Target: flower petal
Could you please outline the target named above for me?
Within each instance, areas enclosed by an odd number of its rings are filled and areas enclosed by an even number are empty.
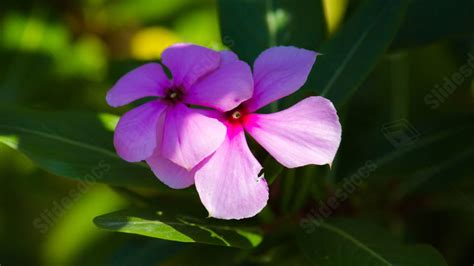
[[[341,126],[337,115],[336,110],[330,101],[322,97],[310,97],[285,110],[271,114],[252,114],[245,117],[245,128],[252,137],[260,144],[279,162],[286,167],[291,168],[312,164],[320,165],[331,164],[334,158],[340,143],[341,137]]]
[[[221,57],[221,64],[225,64],[240,60],[239,59],[238,56],[234,52],[227,50],[223,50],[225,51],[220,51]]]
[[[236,60],[231,55],[227,54],[226,59],[222,60],[224,63],[220,65],[218,69],[196,82],[188,91],[184,100],[187,103],[209,107],[225,112],[234,108],[244,101],[250,98],[253,93],[253,81],[251,69],[244,61]]]
[[[316,59],[317,53],[313,51],[292,47],[285,47],[281,46],[268,49],[259,55],[254,64],[254,93],[252,99],[245,103],[248,109],[252,112],[272,102],[291,94],[296,91],[304,85],[314,63]]]
[[[170,187],[174,189],[181,189],[186,188],[194,184],[194,177],[195,171],[188,171],[184,168],[180,167],[169,160],[159,155],[155,155],[146,160],[148,164],[152,170],[159,180]]]
[[[196,171],[195,180],[195,184],[201,200],[208,211],[210,216],[223,219],[239,219],[251,217],[257,214],[266,206],[269,195],[268,190],[268,186],[264,178],[259,176],[262,167],[250,151],[245,139],[245,135],[243,130],[240,126],[234,128],[228,127],[228,134],[224,142],[214,154],[201,163],[202,166]]]
[[[120,157],[129,162],[137,162],[148,158],[153,155],[153,153],[157,145],[157,135],[159,130],[158,125],[160,118],[167,106],[159,101],[153,101],[135,108],[124,114],[121,118],[115,130],[114,143],[116,150]]]
[[[168,111],[165,122],[161,147],[161,155],[166,158],[183,167],[190,170],[206,157],[213,153],[219,147],[223,141],[226,133],[226,129],[224,125],[216,119],[207,117],[195,110],[189,108],[182,104],[177,104]]]
[[[156,63],[148,63],[131,71],[118,80],[111,90],[107,93],[106,99],[109,105],[115,107],[121,106],[142,98],[152,96],[164,96],[164,92],[171,84],[161,65]]]
[[[185,89],[188,89],[195,81],[214,70],[220,65],[220,54],[217,52],[207,48],[200,46],[188,44],[175,44],[165,50],[162,55],[162,63],[167,66],[171,72],[173,77],[174,86],[181,86]]]

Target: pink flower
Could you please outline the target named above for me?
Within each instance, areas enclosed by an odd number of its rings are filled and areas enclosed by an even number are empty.
[[[226,127],[216,119],[205,116],[196,109],[190,108],[186,105],[196,105],[213,108],[222,112],[232,109],[251,96],[252,92],[252,74],[249,66],[241,61],[235,60],[228,62],[222,59],[220,53],[200,46],[185,44],[179,44],[170,47],[163,52],[162,63],[171,71],[172,79],[168,78],[161,65],[157,63],[146,64],[128,73],[119,80],[107,94],[107,101],[110,105],[115,107],[124,105],[141,98],[153,96],[157,98],[131,110],[122,116],[116,128],[114,138],[114,145],[120,157],[130,162],[135,162],[148,159],[153,156],[155,160],[169,160],[186,171],[192,169],[205,158],[212,154],[222,143],[226,134]],[[193,184],[195,180],[184,175],[177,175],[172,179],[161,180],[173,188],[183,188]]]
[[[187,171],[161,157],[152,157],[148,161],[157,175],[170,176],[165,179],[179,178],[194,179],[201,201],[212,217],[224,219],[240,219],[254,216],[265,207],[268,199],[268,186],[264,178],[260,174],[262,167],[250,150],[246,141],[245,132],[249,134],[279,162],[289,168],[293,168],[311,164],[321,165],[329,164],[333,161],[341,140],[341,126],[335,109],[330,101],[322,97],[310,97],[285,110],[270,114],[256,114],[257,110],[296,91],[304,84],[317,56],[315,52],[293,47],[274,47],[263,52],[255,61],[253,71],[253,95],[228,112],[200,111],[222,122],[228,130],[223,142],[212,155],[208,157],[191,171]],[[228,52],[224,55],[227,63],[238,62],[237,55]]]

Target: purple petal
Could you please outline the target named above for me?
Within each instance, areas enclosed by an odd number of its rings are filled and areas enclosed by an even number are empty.
[[[252,99],[245,103],[248,109],[252,112],[270,103],[293,93],[303,86],[307,78],[316,59],[317,53],[313,51],[292,47],[285,47],[281,46],[268,49],[259,55],[254,64],[254,93]]]
[[[109,105],[115,107],[121,106],[142,98],[152,96],[164,96],[165,91],[171,84],[170,80],[167,77],[161,65],[156,63],[148,63],[131,71],[118,80],[111,90],[107,93],[106,99]]]
[[[224,125],[216,119],[207,117],[195,110],[189,108],[182,104],[177,104],[168,111],[165,123],[161,148],[161,155],[175,163],[189,170],[194,167],[206,157],[213,153],[222,143],[226,133],[226,129]]]
[[[266,206],[269,195],[268,190],[268,186],[264,178],[259,176],[262,167],[250,151],[245,139],[245,135],[243,130],[240,126],[233,128],[229,127],[227,136],[224,142],[214,154],[203,162],[201,167],[196,171],[195,180],[195,184],[201,200],[208,211],[210,216],[223,219],[239,219],[251,217],[257,214]]]
[[[228,52],[223,55],[227,58],[222,60],[224,63],[220,65],[218,69],[195,83],[188,91],[184,101],[191,104],[199,105],[213,108],[224,112],[232,109],[236,107],[241,103],[251,97],[253,93],[253,81],[251,69],[244,61],[237,60]]]
[[[200,114],[201,114],[208,117],[218,119],[216,120],[223,122],[221,123],[225,123],[227,119],[227,114],[213,109],[199,109],[195,108],[197,109],[192,109],[194,110]]]
[[[159,155],[155,155],[150,158],[146,160],[148,164],[158,179],[168,186],[174,189],[181,189],[186,188],[194,184],[194,177],[195,171],[189,171],[175,164],[169,160]]]
[[[238,56],[234,52],[227,50],[223,50],[225,51],[220,51],[221,57],[221,64],[225,64],[240,60],[239,59]]]
[[[157,135],[161,129],[157,125],[167,106],[159,101],[153,101],[135,108],[124,114],[121,118],[115,130],[114,143],[116,150],[120,157],[129,162],[137,162],[148,158],[153,155],[153,153],[157,145]]]
[[[192,84],[200,78],[214,70],[220,65],[220,54],[217,52],[207,48],[200,46],[188,44],[177,44],[171,46],[164,51],[162,55],[162,63],[167,66],[171,72],[173,77],[173,82],[175,86],[181,86],[185,89],[190,88]]]
[[[310,97],[283,111],[271,114],[251,114],[246,117],[245,128],[252,137],[260,144],[279,162],[286,167],[291,168],[312,164],[320,165],[331,164],[334,158],[339,146],[341,138],[341,126],[337,115],[336,110],[330,101],[322,97]]]

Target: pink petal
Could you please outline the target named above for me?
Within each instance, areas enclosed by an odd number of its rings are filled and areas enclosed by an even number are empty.
[[[171,82],[167,77],[161,65],[156,63],[148,63],[131,71],[118,80],[111,90],[107,93],[106,99],[109,105],[115,107],[121,106],[142,98],[152,96],[163,96],[166,89],[170,86]]]
[[[147,159],[152,155],[157,145],[158,121],[167,107],[168,106],[158,101],[153,101],[135,108],[124,114],[121,118],[115,130],[114,143],[116,150],[120,157],[129,162],[135,162]]]
[[[259,55],[254,64],[254,96],[245,104],[250,111],[254,111],[272,102],[291,94],[296,91],[304,85],[314,63],[316,59],[317,53],[313,51],[292,47],[285,47],[281,46],[268,49]]]
[[[221,61],[225,62],[220,65],[218,69],[195,83],[188,91],[184,100],[186,102],[192,104],[214,108],[224,112],[232,109],[236,107],[241,103],[251,97],[253,93],[253,81],[251,69],[245,62],[236,59],[228,52],[223,55],[227,58]]]
[[[239,219],[251,217],[257,214],[266,206],[269,195],[268,190],[268,186],[264,178],[259,176],[262,167],[250,151],[245,139],[245,135],[243,130],[240,126],[233,128],[231,125],[228,129],[228,134],[224,142],[214,154],[203,162],[201,167],[196,171],[195,180],[195,184],[201,200],[208,211],[210,216],[223,219]]]
[[[183,104],[177,104],[168,112],[165,122],[162,142],[161,147],[161,155],[166,158],[183,167],[190,170],[205,158],[211,154],[220,146],[224,139],[226,133],[226,129],[224,125],[216,119],[208,117],[193,109],[188,108]]]
[[[336,110],[330,101],[322,97],[310,97],[285,110],[271,114],[252,114],[247,116],[245,122],[245,128],[252,137],[260,144],[279,162],[286,167],[291,168],[312,164],[320,165],[329,164],[333,161],[341,140],[341,126],[337,115]]]
[[[214,70],[220,65],[220,54],[217,52],[207,48],[200,46],[188,44],[177,44],[171,46],[164,51],[162,55],[162,63],[167,66],[171,72],[173,77],[174,86],[181,86],[185,89],[190,88],[191,85],[200,78]]]
[[[174,189],[181,189],[186,188],[194,184],[194,177],[195,171],[189,171],[175,164],[169,160],[159,155],[155,155],[148,159],[147,158],[147,162],[150,167],[159,180],[170,187]]]

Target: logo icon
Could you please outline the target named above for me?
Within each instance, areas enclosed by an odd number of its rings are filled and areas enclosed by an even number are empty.
[[[405,119],[400,119],[387,123],[382,126],[381,131],[388,141],[396,148],[409,145],[414,143],[418,140],[420,136],[420,132]]]

